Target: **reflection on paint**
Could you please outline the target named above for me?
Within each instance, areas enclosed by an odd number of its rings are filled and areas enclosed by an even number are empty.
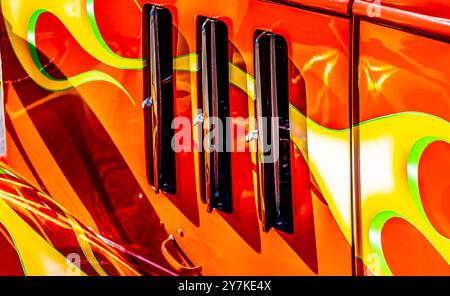
[[[392,275],[384,255],[381,240],[383,227],[391,218],[402,218],[418,229],[446,261],[450,264],[450,240],[437,232],[425,214],[418,189],[418,162],[426,146],[438,139],[448,143],[450,139],[450,127],[448,122],[438,117],[422,113],[406,112],[378,118],[359,124],[362,172],[361,206],[364,213],[361,221],[364,258],[380,257],[380,268],[373,268],[367,264],[370,271],[377,275]],[[5,20],[7,33],[13,49],[22,66],[31,78],[41,87],[53,92],[63,91],[94,81],[103,81],[114,85],[123,91],[135,107],[135,102],[123,85],[113,77],[103,72],[93,70],[65,79],[55,79],[47,73],[39,60],[36,45],[36,25],[42,13],[50,13],[57,17],[86,52],[100,62],[115,68],[139,70],[143,68],[143,60],[125,58],[113,53],[102,37],[96,23],[94,7],[94,0],[23,0],[19,1],[1,0],[3,16]],[[139,274],[129,264],[100,240],[87,235],[85,229],[68,213],[58,205],[64,215],[53,213],[50,209],[23,196],[20,190],[29,186],[18,179],[5,178],[11,175],[8,170],[3,170],[4,178],[0,178],[0,185],[20,189],[17,194],[7,190],[0,190],[0,222],[7,230],[21,259],[24,272],[29,275],[58,275],[65,274],[67,266],[66,258],[59,253],[44,234],[40,235],[18,215],[14,208],[31,213],[43,221],[52,223],[63,229],[71,229],[76,235],[77,240],[92,268],[100,275],[107,274],[92,250],[92,246],[101,249],[121,274]],[[301,152],[305,154],[307,142],[309,168],[333,216],[349,244],[351,244],[351,207],[350,176],[341,172],[350,172],[350,129],[334,130],[320,125],[290,105],[290,114],[292,125],[291,138]],[[387,81],[397,71],[391,66],[379,67],[370,63],[366,58],[360,61],[364,68],[364,74],[367,79],[369,91],[380,92]],[[248,95],[250,107],[254,106],[254,78],[235,65],[230,64],[230,82]],[[329,83],[329,78],[340,56],[335,50],[329,50],[324,54],[315,56],[304,64],[301,71],[305,74],[316,62],[326,62],[323,75],[324,89]],[[196,52],[174,58],[174,70],[179,71],[197,72],[200,66]],[[301,130],[306,125],[307,131]]]
[[[394,169],[393,154],[393,148],[394,142],[392,138],[388,136],[382,135],[378,138],[368,140],[360,145],[360,162],[361,170],[360,174],[362,190],[365,194],[364,197],[380,194],[391,194],[394,189],[394,177],[393,173]],[[374,176],[378,176],[375,179]]]
[[[364,73],[366,77],[368,86],[368,91],[374,91],[379,92],[383,89],[383,85],[386,81],[390,77],[398,71],[391,65],[376,66],[370,63],[370,61],[366,58],[361,58],[361,66],[364,70]]]

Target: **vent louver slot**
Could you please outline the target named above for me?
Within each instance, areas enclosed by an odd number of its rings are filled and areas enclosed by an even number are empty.
[[[292,183],[291,172],[289,107],[288,54],[288,49],[286,41],[282,36],[269,32],[257,32],[255,43],[255,67],[258,132],[259,188],[260,213],[264,231],[268,231],[272,228],[289,233],[293,232]]]
[[[232,209],[231,154],[226,149],[229,142],[229,129],[225,124],[230,115],[229,102],[229,71],[228,30],[225,23],[219,20],[207,18],[202,25],[202,37],[201,42],[202,50],[201,54],[202,64],[202,93],[203,111],[205,116],[204,127],[204,136],[208,143],[215,144],[211,148],[204,152],[205,158],[205,191],[207,207],[210,212],[213,208],[230,213]]]
[[[174,118],[174,92],[173,85],[174,81],[173,60],[172,16],[170,10],[159,6],[149,6],[145,6],[143,47],[146,54],[146,69],[144,72],[144,91],[145,99],[143,103],[144,116],[147,172],[149,183],[153,186],[155,190],[160,190],[172,194],[176,194],[176,176],[175,153],[171,146],[171,144],[174,132],[171,125]]]

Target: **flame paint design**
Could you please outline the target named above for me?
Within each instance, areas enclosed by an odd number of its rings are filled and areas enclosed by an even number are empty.
[[[2,0],[2,11],[6,24],[6,29],[13,48],[22,66],[34,81],[43,88],[51,91],[58,92],[77,87],[86,83],[97,81],[103,81],[114,85],[123,91],[135,106],[135,103],[126,89],[113,77],[103,72],[93,70],[62,80],[54,79],[47,73],[40,62],[37,54],[35,32],[36,24],[40,16],[47,12],[53,14],[60,20],[86,52],[103,63],[119,69],[143,69],[143,63],[142,59],[129,59],[121,57],[112,52],[101,36],[95,20],[94,9],[94,0],[63,0],[47,1],[43,0],[13,1]]]
[[[24,274],[29,275],[87,275],[75,262],[68,262],[66,256],[53,246],[43,227],[49,229],[47,224],[54,225],[57,235],[63,235],[66,240],[65,231],[72,230],[86,259],[98,275],[108,275],[94,254],[93,245],[113,265],[120,275],[139,275],[140,273],[127,263],[118,253],[92,233],[78,223],[75,218],[71,215],[60,205],[43,193],[38,191],[31,185],[27,183],[4,164],[0,162],[0,223],[6,230],[12,240],[21,262]],[[39,231],[38,232],[22,218],[20,214],[30,217],[38,217],[31,219]],[[31,192],[41,197],[43,202],[34,201]],[[48,213],[56,207],[61,213],[56,212]],[[12,188],[18,193],[10,193]]]
[[[392,275],[384,256],[381,240],[381,232],[386,222],[395,217],[401,218],[413,225],[427,238],[446,261],[450,264],[450,240],[438,233],[428,219],[423,209],[419,191],[418,178],[418,162],[424,150],[430,143],[440,140],[450,142],[450,123],[440,118],[424,113],[405,112],[378,118],[362,123],[358,127],[364,136],[361,140],[361,151],[370,151],[370,153],[361,152],[361,166],[374,161],[388,161],[387,166],[383,166],[383,171],[364,171],[363,176],[369,185],[371,180],[379,179],[383,176],[389,176],[391,183],[381,184],[372,190],[363,189],[362,204],[363,212],[368,213],[362,222],[364,242],[371,247],[365,249],[364,258],[370,258],[370,254],[377,254],[381,259],[381,275]],[[349,188],[342,180],[342,169],[349,166],[350,158],[342,158],[349,149],[349,129],[334,130],[323,127],[307,117],[291,105],[290,116],[292,124],[291,138],[305,156],[304,143],[308,142],[308,153],[310,169],[336,221],[350,244],[351,242],[351,229],[350,206],[347,202],[350,195]],[[254,78],[244,72],[234,65],[230,63],[230,83],[247,92],[250,100],[254,100]],[[177,71],[197,71],[196,54],[176,58],[174,64]],[[307,134],[301,128],[305,121],[307,126]],[[379,149],[371,149],[379,145],[385,148]],[[375,270],[370,271],[376,274]]]
[[[437,232],[424,211],[420,195],[418,177],[418,164],[426,147],[436,141],[450,142],[450,126],[448,121],[425,113],[405,112],[366,121],[355,127],[361,132],[361,177],[363,181],[361,204],[363,213],[362,228],[363,245],[370,246],[365,248],[362,260],[368,266],[366,259],[373,252],[381,257],[381,271],[371,270],[373,274],[386,275],[392,274],[384,255],[381,239],[384,225],[393,218],[400,218],[408,222],[420,231],[446,261],[450,264],[450,240]],[[93,70],[62,80],[52,78],[45,70],[38,58],[35,32],[37,20],[45,12],[51,13],[59,19],[88,54],[105,64],[120,69],[143,69],[142,59],[130,59],[121,57],[112,52],[103,39],[96,24],[93,0],[55,0],[51,1],[41,0],[13,1],[1,0],[2,9],[8,35],[15,53],[24,69],[39,86],[50,91],[57,92],[77,87],[89,82],[100,81],[111,83],[123,91],[134,102],[127,90],[113,77],[105,73]],[[292,123],[291,139],[304,154],[307,141],[309,167],[324,197],[333,216],[348,242],[352,243],[350,191],[346,177],[342,177],[342,168],[350,172],[350,129],[335,130],[324,127],[307,117],[291,105],[290,112]],[[19,197],[1,193],[0,204],[0,221],[7,229],[21,258],[24,270],[28,274],[61,274],[67,265],[66,259],[43,238],[30,228],[11,208],[5,200],[19,201]],[[230,64],[230,83],[244,91],[249,97],[249,106],[253,106],[255,97],[253,77],[235,65]],[[84,253],[97,273],[101,275],[107,274],[84,239],[84,231],[68,213],[65,226],[72,228]],[[174,68],[178,71],[198,72],[198,55],[193,53],[174,58]],[[392,70],[373,84],[374,89],[381,89],[382,84],[396,71]],[[29,249],[30,239],[39,252]],[[307,125],[307,134],[301,127]],[[379,162],[376,166],[371,164]]]

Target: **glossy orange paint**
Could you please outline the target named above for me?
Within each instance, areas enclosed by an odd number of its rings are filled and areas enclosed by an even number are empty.
[[[450,36],[450,25],[449,21],[450,15],[450,4],[448,1],[436,0],[381,0],[355,0],[353,7],[353,11],[355,15],[363,16],[408,28],[415,29],[420,31],[444,36],[448,39]]]
[[[272,2],[277,2],[289,4],[296,4],[301,5],[305,7],[309,7],[344,15],[349,15],[349,11],[351,3],[351,0],[280,0]]]
[[[292,235],[285,235],[272,230],[268,233],[262,232],[260,223],[257,217],[257,206],[252,171],[256,170],[249,152],[233,154],[232,158],[234,207],[232,215],[217,212],[207,213],[201,201],[200,190],[195,193],[197,197],[191,204],[198,205],[199,228],[186,221],[174,221],[175,212],[162,214],[170,233],[174,235],[178,243],[195,265],[201,265],[205,274],[351,274],[350,258],[351,254],[350,245],[345,240],[320,198],[313,194],[308,202],[312,212],[301,213],[298,208],[298,227],[304,231]],[[308,105],[308,116],[326,126],[343,128],[348,127],[348,94],[339,86],[348,84],[348,66],[349,20],[296,9],[278,4],[255,1],[217,1],[213,7],[202,2],[170,2],[162,2],[165,6],[171,9],[176,27],[179,34],[178,39],[186,42],[178,46],[177,56],[190,52],[198,52],[196,41],[198,32],[194,22],[195,16],[217,17],[227,24],[233,52],[231,63],[253,76],[253,62],[254,32],[258,29],[267,29],[283,35],[288,43],[293,73],[303,68],[310,67],[303,77],[306,83],[306,105]],[[254,103],[247,95],[248,91],[231,86],[230,106],[233,117],[247,118],[253,111]],[[190,89],[184,88],[187,102],[193,102],[192,108],[195,113],[198,92],[192,88],[197,77],[196,73],[180,77],[177,86],[191,85]],[[330,69],[328,86],[324,88],[323,79],[320,73],[326,69],[328,64]],[[300,152],[296,171],[303,167]],[[343,110],[337,116],[330,116],[333,109]],[[287,256],[277,257],[272,254],[285,251]],[[193,195],[184,193],[182,199],[193,199]],[[183,228],[184,236],[180,237],[176,231]],[[245,260],[235,262],[236,256],[242,256]],[[197,185],[202,183],[197,172]],[[293,202],[304,204],[300,199]],[[258,15],[266,16],[261,19]],[[330,248],[330,242],[334,247]]]
[[[450,57],[449,44],[440,39],[446,37],[448,28],[442,31],[443,27],[434,21],[437,16],[449,18],[437,5],[422,10],[417,1],[408,1],[409,5],[404,7],[396,0],[398,12],[403,12],[400,18],[396,18],[386,10],[381,9],[381,20],[385,18],[393,25],[403,25],[426,31],[436,37],[431,38],[415,34],[397,27],[390,27],[375,23],[369,18],[362,18],[358,24],[359,29],[358,60],[358,95],[359,103],[356,112],[359,124],[380,118],[392,118],[397,115],[422,114],[435,118],[439,122],[448,123],[450,119],[450,74],[449,65]],[[449,275],[450,271],[445,254],[425,228],[429,228],[436,236],[442,239],[448,235],[448,205],[449,172],[447,164],[449,159],[448,141],[437,138],[422,152],[417,165],[417,180],[418,196],[424,213],[421,218],[412,219],[406,215],[388,220],[382,230],[381,241],[387,263],[393,275]],[[380,152],[386,149],[404,149],[410,156],[393,155],[392,168],[387,171],[409,177],[409,189],[414,197],[413,181],[411,179],[411,158],[423,134],[430,138],[438,132],[417,118],[417,125],[405,126],[402,136],[405,140],[397,143],[394,137],[381,133],[375,138],[362,128],[357,129],[360,145],[361,162],[358,171],[361,177],[359,197],[362,204],[359,219],[363,226],[374,217],[373,210],[365,205],[370,199],[388,197],[399,198],[398,189],[402,187],[401,182],[386,186],[386,190],[377,192],[375,188],[371,188],[370,176],[375,172],[381,173],[384,169],[381,156],[377,164],[362,155],[368,146],[360,144],[370,137],[374,139],[372,143]],[[362,239],[358,256],[368,262],[372,260],[373,241]],[[373,269],[365,268],[360,274],[372,274]],[[402,130],[401,125],[389,127],[393,130]],[[394,6],[393,2],[383,1],[383,5]],[[425,13],[420,17],[421,21],[417,22],[419,13]],[[416,14],[406,14],[409,10]],[[357,11],[361,9],[356,2]],[[428,226],[422,225],[423,220]]]
[[[105,82],[92,82],[64,92],[51,94],[42,93],[31,81],[14,82],[25,73],[16,73],[8,66],[9,79],[6,85],[7,111],[10,117],[8,139],[9,163],[46,189],[82,221],[94,229],[123,241],[122,237],[97,196],[104,194],[98,183],[103,184],[109,197],[114,196],[113,207],[119,206],[119,197],[114,193],[129,187],[128,183],[138,182],[136,189],[120,198],[130,204],[150,202],[155,220],[167,236],[145,234],[151,242],[132,236],[128,246],[141,255],[145,254],[160,264],[167,264],[160,247],[170,234],[174,235],[176,242],[192,263],[201,266],[202,274],[351,274],[351,243],[336,222],[313,177],[305,178],[311,182],[297,184],[296,191],[306,191],[306,195],[296,195],[295,204],[303,204],[295,209],[297,232],[291,236],[274,230],[264,233],[257,215],[256,187],[255,183],[256,165],[250,152],[234,153],[232,161],[234,210],[232,214],[207,213],[201,197],[198,154],[191,152],[181,152],[176,155],[178,184],[176,195],[156,194],[147,182],[144,163],[143,120],[140,105],[143,90],[142,71],[117,69],[106,65],[91,57],[76,42],[59,20],[50,14],[42,14],[36,25],[36,43],[42,63],[53,77],[65,78],[90,69],[106,72],[117,79],[137,102],[134,107],[123,92]],[[175,57],[197,53],[198,16],[219,17],[228,25],[233,54],[232,63],[253,77],[254,33],[257,29],[271,30],[283,35],[288,42],[292,84],[296,90],[290,102],[317,123],[329,128],[344,129],[349,127],[349,104],[348,99],[349,61],[350,19],[318,13],[279,4],[250,0],[246,1],[216,1],[213,6],[206,1],[155,1],[170,9],[173,15],[176,35]],[[110,24],[111,10],[126,6],[119,1],[107,9],[101,1],[95,1],[95,14],[100,32],[108,45],[116,54],[136,58],[143,57],[140,43],[141,9],[146,2],[137,0],[139,5],[127,8],[125,14],[117,14],[115,21],[128,23],[126,29]],[[191,119],[197,112],[197,73],[178,69],[176,83],[176,115]],[[250,87],[243,90],[231,85],[231,116],[247,118],[255,113]],[[296,178],[306,179],[299,174],[309,175],[308,159],[293,145]],[[124,224],[126,234],[133,233],[136,226],[123,215],[118,218]],[[343,186],[349,188],[350,170],[344,167],[341,175],[346,180]],[[36,94],[35,98],[26,96],[20,85],[25,85]],[[77,117],[59,117],[70,109],[75,110]],[[76,182],[75,176],[91,176]],[[107,167],[113,169],[114,175],[107,175]],[[348,211],[343,213],[345,221],[351,216]],[[148,224],[143,216],[139,225]],[[350,204],[350,195],[346,195],[346,203]],[[119,179],[119,175],[126,175],[128,179]]]
[[[450,59],[450,53],[448,49],[448,43],[423,37],[363,21],[361,21],[360,26],[359,84],[360,88],[360,102],[359,117],[362,122],[382,116],[407,111],[421,112],[435,115],[446,120],[450,120],[450,115],[448,111],[448,77],[450,77],[450,69],[442,62]],[[436,73],[433,76],[430,72]]]
[[[445,237],[450,238],[450,208],[449,204],[450,188],[448,180],[450,179],[450,170],[448,169],[450,166],[450,144],[440,141],[432,144],[426,149],[419,164],[419,185],[421,196],[423,197],[424,209],[430,221],[435,227],[438,232]]]
[[[382,243],[384,247],[386,259],[393,274],[400,276],[415,276],[419,275],[428,276],[446,276],[450,275],[448,263],[445,260],[433,246],[422,234],[418,229],[404,220],[400,219],[393,219],[388,221],[383,230],[382,237]],[[399,233],[402,233],[402,240],[398,239]]]
[[[34,29],[21,36],[13,17],[2,22],[2,51],[6,115],[8,163],[34,184],[34,191],[50,196],[89,229],[145,262],[133,261],[144,272],[153,274],[254,275],[352,275],[352,245],[356,246],[356,259],[361,262],[358,274],[448,274],[448,260],[436,240],[448,235],[448,166],[435,167],[448,162],[448,141],[435,141],[424,150],[415,167],[410,162],[412,146],[391,154],[398,147],[411,144],[401,136],[419,134],[433,135],[438,129],[426,125],[403,128],[395,124],[370,128],[374,122],[418,113],[438,117],[439,124],[450,119],[449,44],[441,40],[448,38],[449,4],[439,1],[381,1],[381,14],[370,18],[366,15],[373,1],[356,0],[350,16],[350,0],[279,1],[225,0],[81,1],[92,9],[77,16],[41,13]],[[204,203],[201,155],[196,151],[182,151],[176,154],[177,193],[173,195],[154,191],[146,178],[143,112],[140,105],[144,99],[143,65],[142,28],[142,11],[145,4],[158,4],[170,9],[173,19],[174,49],[175,87],[175,115],[192,120],[199,112],[199,34],[201,17],[219,18],[228,26],[230,45],[230,114],[248,133],[256,128],[239,120],[255,116],[254,63],[255,30],[268,30],[282,35],[288,43],[290,100],[293,126],[291,137],[294,219],[294,234],[286,234],[273,229],[264,233],[258,214],[257,156],[246,143],[245,151],[232,154],[233,213],[227,214],[215,210],[209,213]],[[415,223],[424,217],[412,210],[414,219],[390,218],[379,230],[371,224],[379,209],[388,211],[392,202],[409,196],[410,192],[393,193],[395,189],[409,186],[407,167],[417,168],[419,194],[425,215],[434,229]],[[38,83],[38,75],[44,72],[53,78],[63,80],[90,72],[107,74],[116,81],[93,79],[57,91]],[[29,50],[33,41],[41,67],[34,72],[22,65],[20,44]],[[363,152],[354,156],[355,203],[352,205],[351,136],[357,134],[355,147]],[[97,25],[98,35],[85,44],[76,32],[85,24],[87,36]],[[381,254],[388,265],[381,268],[370,263]],[[376,249],[370,235],[380,233],[381,251]],[[356,103],[354,127],[350,121],[352,99]],[[197,130],[193,129],[192,146],[198,145]],[[411,260],[424,252],[431,260]],[[83,19],[73,27],[68,25],[76,16]],[[4,235],[0,246],[11,244],[8,236]],[[18,267],[18,259],[11,255],[11,266]],[[355,85],[355,97],[350,94],[351,79]],[[245,135],[236,135],[237,142],[245,142]],[[397,169],[405,174],[393,176]],[[402,243],[398,242],[399,233],[403,234]],[[356,207],[353,221],[352,206]]]

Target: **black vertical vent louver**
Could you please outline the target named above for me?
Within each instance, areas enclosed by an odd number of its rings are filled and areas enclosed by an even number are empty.
[[[228,30],[224,22],[214,19],[207,18],[202,25],[201,53],[202,65],[202,86],[203,90],[202,94],[203,110],[205,117],[204,126],[205,140],[209,137],[213,137],[213,141],[209,140],[208,143],[214,144],[213,149],[204,152],[205,158],[205,191],[207,207],[210,212],[213,208],[226,212],[232,212],[231,154],[226,149],[229,142],[229,129],[225,124],[230,115],[229,100],[229,73]],[[222,124],[222,129],[219,129],[214,119],[219,120]]]
[[[144,71],[144,91],[145,99],[143,103],[144,115],[147,171],[149,183],[153,186],[155,190],[160,190],[172,194],[176,194],[176,176],[175,153],[171,146],[171,144],[174,132],[171,126],[174,116],[174,92],[173,59],[172,16],[170,10],[159,6],[149,6],[145,6],[143,48],[144,48],[146,63],[146,71]]]
[[[288,49],[286,41],[282,36],[269,32],[260,31],[256,33],[255,48],[255,64],[258,131],[259,187],[260,213],[264,231],[268,231],[272,228],[289,233],[293,232],[292,186],[291,173],[290,138],[288,62]],[[274,117],[280,120],[273,121]]]

